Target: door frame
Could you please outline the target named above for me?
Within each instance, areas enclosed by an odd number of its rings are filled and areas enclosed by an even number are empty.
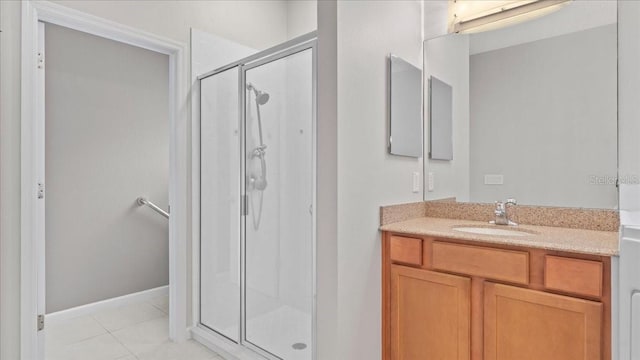
[[[38,22],[46,22],[164,54],[169,56],[170,163],[169,188],[169,203],[171,207],[171,215],[169,219],[169,294],[170,301],[169,322],[169,336],[173,341],[180,342],[190,337],[187,320],[187,245],[189,237],[187,220],[188,178],[188,92],[186,53],[184,44],[108,20],[45,1],[24,0],[22,4],[21,55],[21,184],[21,274],[20,347],[21,359],[43,360],[43,332],[38,331],[37,321],[39,300],[43,304],[44,276],[44,225],[42,214],[38,214],[38,169],[44,166],[44,112],[44,82],[38,78],[37,58],[39,41]]]

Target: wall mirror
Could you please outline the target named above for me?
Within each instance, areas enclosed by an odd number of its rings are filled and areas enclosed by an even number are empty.
[[[423,148],[422,137],[422,72],[419,68],[396,56],[390,54],[389,59],[389,117],[389,138],[388,147],[390,154],[412,157],[421,157]]]
[[[616,209],[618,204],[617,178],[617,1],[576,0],[554,13],[526,22],[495,30],[470,34],[453,34],[425,41],[424,48],[425,114],[431,115],[428,80],[435,78],[452,87],[451,136],[453,160],[425,157],[425,179],[433,178],[433,185],[425,188],[425,200],[452,199],[462,202],[490,203],[508,198],[516,198],[520,204],[550,206]],[[439,135],[432,126],[425,126],[425,148],[432,149],[438,144],[432,138]]]
[[[452,111],[453,89],[450,85],[431,75],[428,80],[429,112],[429,158],[439,160],[453,160],[452,128]]]

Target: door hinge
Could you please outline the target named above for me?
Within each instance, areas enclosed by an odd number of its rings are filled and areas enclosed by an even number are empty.
[[[45,316],[43,315],[38,315],[37,318],[37,327],[38,331],[42,331],[44,329],[45,323]]]
[[[37,54],[37,68],[39,69],[43,69],[44,67],[44,55],[41,50]]]
[[[39,182],[38,185],[37,194],[37,198],[39,199],[43,199],[44,197],[45,190],[44,183]]]

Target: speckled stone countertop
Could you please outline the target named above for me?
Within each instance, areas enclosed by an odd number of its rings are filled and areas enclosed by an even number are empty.
[[[416,235],[438,237],[505,245],[518,246],[596,255],[607,256],[616,256],[619,252],[619,233],[611,231],[602,231],[528,225],[520,225],[513,227],[490,225],[486,222],[454,219],[423,217],[382,225],[379,230]],[[462,226],[477,227],[496,227],[501,229],[527,232],[533,234],[521,236],[483,235],[458,231],[453,228]]]

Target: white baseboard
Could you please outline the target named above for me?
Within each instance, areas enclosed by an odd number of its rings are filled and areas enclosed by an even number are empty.
[[[46,315],[46,319],[49,321],[59,321],[93,314],[103,310],[119,307],[125,305],[147,301],[160,296],[168,296],[169,292],[169,287],[168,285],[125,295],[92,303],[52,313]]]

